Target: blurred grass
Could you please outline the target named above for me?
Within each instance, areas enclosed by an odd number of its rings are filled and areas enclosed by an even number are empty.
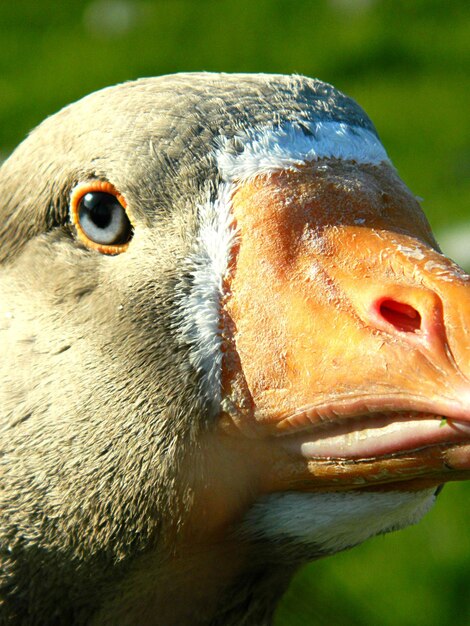
[[[424,198],[424,208],[438,233],[456,225],[458,229],[469,221],[470,179],[470,6],[467,1],[443,0],[267,0],[209,1],[161,0],[157,1],[105,0],[87,1],[21,0],[0,3],[0,154],[6,156],[33,126],[55,110],[97,88],[141,76],[193,70],[302,73],[329,81],[359,101],[373,119],[395,165],[414,192]],[[470,568],[469,485],[449,485],[440,496],[437,508],[418,527],[374,540],[350,552],[308,566],[297,576],[278,611],[276,626],[324,625],[371,625],[436,626],[447,623],[463,626],[470,623]]]

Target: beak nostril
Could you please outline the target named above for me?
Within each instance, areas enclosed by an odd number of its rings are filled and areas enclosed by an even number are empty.
[[[381,317],[394,326],[398,330],[402,332],[415,332],[421,329],[421,315],[415,308],[408,304],[389,299],[386,299],[381,301],[378,307],[378,311]]]

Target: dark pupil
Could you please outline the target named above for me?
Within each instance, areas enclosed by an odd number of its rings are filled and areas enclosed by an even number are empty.
[[[120,207],[118,200],[113,195],[103,192],[90,192],[85,195],[82,201],[82,208],[88,213],[89,217],[96,226],[101,229],[107,228],[111,223],[113,215],[113,211],[116,207],[116,205]]]

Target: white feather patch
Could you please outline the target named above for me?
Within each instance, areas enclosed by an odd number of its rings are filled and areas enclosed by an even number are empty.
[[[220,304],[223,293],[223,280],[228,268],[235,237],[235,230],[232,225],[231,207],[232,185],[223,183],[219,188],[219,195],[215,201],[208,200],[205,204],[198,207],[200,228],[194,251],[189,260],[190,272],[192,276],[192,284],[189,296],[182,303],[182,319],[180,327],[185,341],[191,345],[190,357],[192,365],[202,374],[204,391],[207,398],[216,405],[220,405],[221,395],[222,337],[220,327]]]
[[[261,538],[273,541],[288,539],[302,545],[314,546],[326,554],[332,554],[361,543],[375,535],[397,530],[416,523],[429,511],[435,500],[435,488],[416,492],[407,492],[395,491],[380,493],[356,492],[320,493],[314,494],[291,492],[266,496],[255,503],[243,521],[242,532],[252,538]]]
[[[320,121],[302,125],[309,129],[307,135],[299,124],[287,123],[278,128],[271,127],[249,131],[237,137],[238,141],[243,147],[241,153],[230,149],[232,140],[222,137],[218,140],[217,163],[223,178],[227,181],[243,181],[261,174],[266,174],[285,169],[295,169],[308,162],[326,158],[350,160],[360,163],[376,165],[389,161],[386,151],[377,136],[371,131],[362,127],[349,125],[343,122],[329,121]]]

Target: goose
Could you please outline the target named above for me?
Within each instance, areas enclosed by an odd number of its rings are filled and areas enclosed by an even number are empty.
[[[300,564],[356,546],[371,537],[415,524],[431,508],[443,483],[470,477],[470,277],[440,251],[417,200],[399,178],[368,116],[354,101],[327,83],[301,76],[188,73],[127,82],[92,94],[43,121],[0,167],[0,299],[1,523],[0,623],[31,625],[270,625],[276,604]]]

